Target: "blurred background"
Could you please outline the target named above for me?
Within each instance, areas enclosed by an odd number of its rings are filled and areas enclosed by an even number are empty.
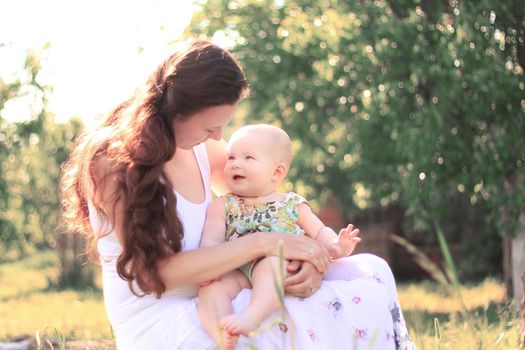
[[[337,230],[351,222],[361,228],[363,241],[358,251],[377,253],[389,262],[400,284],[400,296],[421,348],[432,348],[433,340],[444,346],[438,322],[449,322],[452,340],[454,326],[469,324],[467,314],[476,310],[486,312],[484,322],[497,328],[476,339],[478,345],[490,342],[517,344],[519,315],[500,311],[523,296],[521,278],[525,268],[525,6],[523,1],[401,0],[307,0],[95,1],[0,1],[0,282],[0,339],[53,326],[70,338],[95,339],[111,338],[101,301],[98,271],[83,258],[83,237],[67,231],[61,221],[58,186],[61,163],[66,159],[76,137],[131,93],[180,40],[192,37],[211,38],[215,43],[229,48],[243,66],[250,82],[251,96],[243,102],[225,135],[244,123],[265,122],[282,126],[294,141],[295,157],[285,189],[303,193],[323,220]],[[12,314],[13,305],[36,305],[54,305],[37,324],[26,320],[23,312]],[[49,301],[52,297],[68,301],[70,317],[58,324],[48,316],[64,306]],[[480,302],[469,307],[461,293],[482,296]],[[419,294],[429,305],[424,311],[413,309]],[[430,306],[446,303],[456,306],[443,310]],[[91,327],[85,315],[92,313],[96,319]],[[448,343],[454,349],[459,343]]]

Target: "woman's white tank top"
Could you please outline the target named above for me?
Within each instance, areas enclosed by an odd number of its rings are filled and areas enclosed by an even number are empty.
[[[141,326],[137,323],[138,328],[148,327],[145,323],[155,322],[153,314],[161,310],[165,301],[173,302],[172,298],[179,298],[185,300],[197,296],[198,286],[188,286],[166,291],[159,300],[153,295],[138,297],[131,292],[127,281],[122,280],[118,275],[116,268],[116,261],[122,250],[115,234],[107,223],[97,215],[96,210],[90,202],[89,204],[90,221],[94,232],[111,232],[98,240],[97,245],[102,267],[103,277],[105,306],[112,326],[117,329],[120,323],[130,323],[134,317]],[[194,203],[188,200],[175,191],[177,202],[177,211],[184,229],[183,250],[198,249],[206,216],[207,208],[212,199],[210,184],[210,165],[204,144],[198,144],[193,149],[200,171],[205,191],[205,200],[201,203]],[[139,291],[138,287],[134,288]]]

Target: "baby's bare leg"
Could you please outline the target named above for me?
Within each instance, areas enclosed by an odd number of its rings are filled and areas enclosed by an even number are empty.
[[[232,334],[250,336],[250,333],[256,330],[264,320],[278,308],[280,307],[280,302],[275,284],[275,277],[280,278],[285,271],[281,271],[281,264],[278,257],[267,257],[259,261],[254,267],[252,273],[252,293],[249,305],[242,313],[229,315],[223,318],[220,323],[223,328]],[[283,267],[288,263],[284,262]]]
[[[221,318],[232,313],[232,307],[231,302],[243,288],[250,288],[249,282],[246,276],[237,269],[222,276],[220,280],[214,281],[208,285],[204,286],[199,289],[199,299],[198,310],[201,323],[205,331],[222,347],[228,349],[233,348],[235,340],[232,338],[230,333],[225,333],[219,324]]]

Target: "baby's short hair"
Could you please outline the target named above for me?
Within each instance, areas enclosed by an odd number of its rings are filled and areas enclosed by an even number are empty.
[[[236,130],[232,135],[229,142],[233,142],[236,138],[253,133],[260,137],[262,141],[272,146],[275,146],[274,156],[279,158],[278,161],[283,162],[289,167],[292,159],[292,144],[289,135],[281,128],[268,124],[255,124],[251,125],[247,125]]]

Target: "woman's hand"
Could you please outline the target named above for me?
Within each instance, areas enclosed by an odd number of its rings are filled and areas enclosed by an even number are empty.
[[[305,261],[293,260],[287,266],[287,272],[291,275],[285,279],[285,293],[288,294],[299,297],[309,297],[320,288],[322,280],[323,274],[316,269],[311,263]]]
[[[321,273],[328,271],[332,259],[327,249],[317,241],[306,236],[277,233],[257,233],[263,242],[265,256],[279,256],[282,254],[284,259],[289,260],[295,260],[308,261]]]

